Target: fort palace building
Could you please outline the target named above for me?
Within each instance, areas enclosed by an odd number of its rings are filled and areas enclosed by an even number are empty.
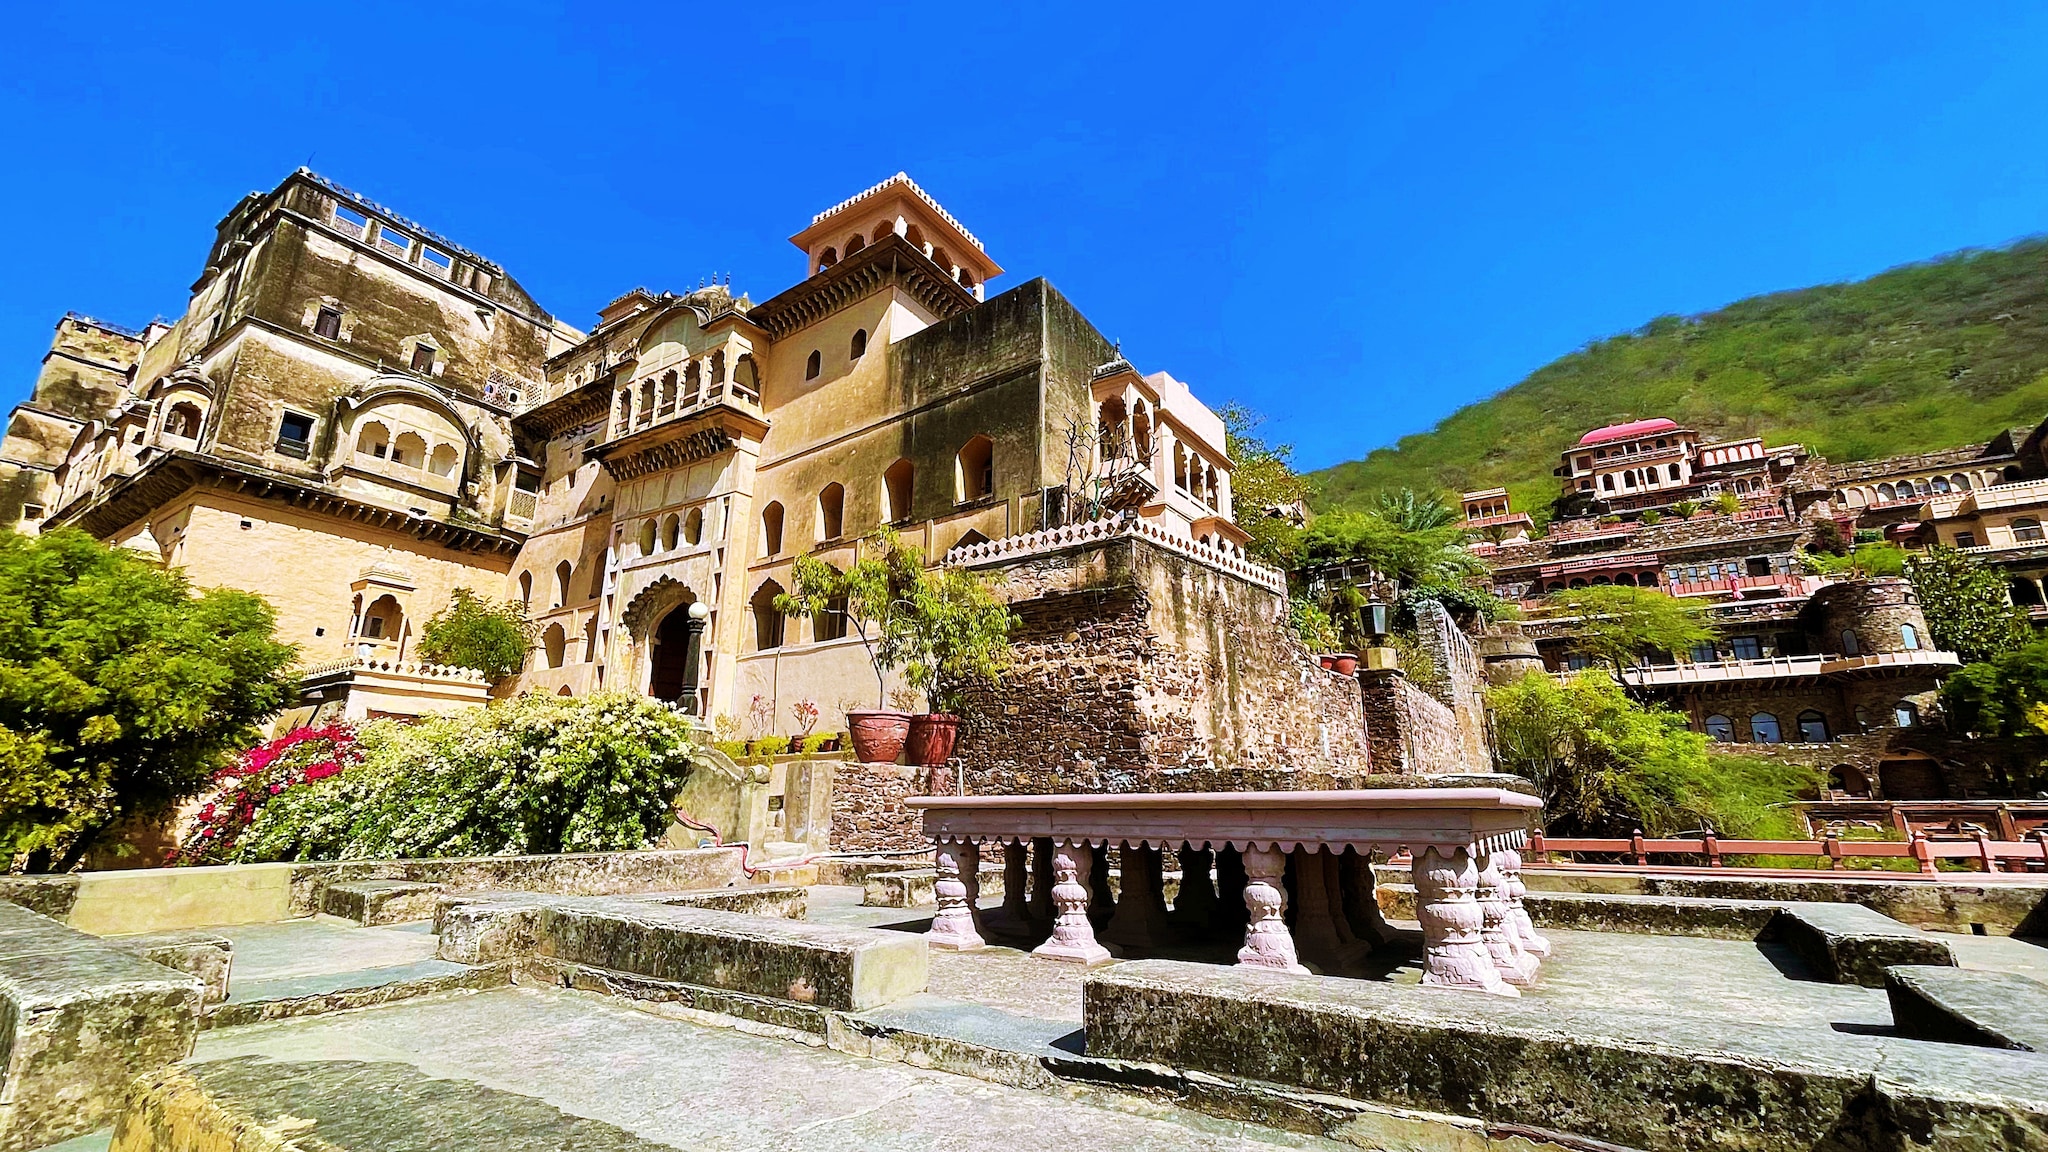
[[[676,700],[693,685],[701,715],[772,712],[767,730],[789,730],[789,702],[810,697],[825,710],[878,704],[874,674],[842,611],[793,620],[773,609],[799,553],[846,565],[870,528],[891,524],[930,560],[995,541],[1012,560],[1048,550],[1029,536],[1069,525],[1088,509],[1204,571],[1272,586],[1278,576],[1244,560],[1221,421],[1171,375],[1140,373],[1042,278],[990,295],[1003,270],[971,232],[901,172],[818,215],[793,236],[803,276],[761,303],[716,284],[680,294],[633,289],[606,306],[587,335],[545,312],[501,265],[303,168],[269,191],[250,194],[220,221],[182,317],[135,331],[73,314],[61,319],[31,399],[14,410],[0,459],[5,518],[29,531],[69,524],[185,569],[196,584],[254,590],[276,606],[280,636],[301,648],[307,714],[414,714],[482,701],[492,689],[471,673],[424,664],[415,653],[421,625],[461,587],[524,604],[540,635],[526,672],[494,691],[578,694],[611,687]],[[686,625],[695,604],[705,622],[700,663],[688,667]]]

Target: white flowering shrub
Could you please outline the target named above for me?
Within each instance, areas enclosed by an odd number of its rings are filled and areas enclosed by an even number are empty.
[[[240,862],[611,851],[646,847],[670,826],[675,798],[697,758],[688,718],[664,704],[636,695],[605,694],[575,698],[534,695],[409,724],[381,721],[364,725],[358,735],[361,765],[270,798],[231,856]]]

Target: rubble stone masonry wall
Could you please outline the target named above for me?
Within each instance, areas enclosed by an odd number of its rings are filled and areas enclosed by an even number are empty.
[[[903,803],[908,797],[924,794],[918,778],[923,770],[906,765],[847,762],[838,765],[832,781],[830,847],[835,852],[862,852],[924,848],[920,817]]]
[[[1028,558],[997,569],[1020,625],[1013,633],[1013,665],[998,686],[970,688],[958,753],[967,794],[1305,789],[1346,786],[1368,771],[1361,702],[1353,680],[1322,669],[1286,628],[1283,597],[1139,539],[1124,537]]]
[[[1491,771],[1487,758],[1467,762],[1457,712],[1396,670],[1365,670],[1360,676],[1371,762],[1378,773],[1418,775]]]

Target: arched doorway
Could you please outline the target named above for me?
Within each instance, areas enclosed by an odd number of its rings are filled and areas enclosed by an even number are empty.
[[[648,694],[656,699],[673,703],[682,699],[688,676],[688,603],[677,605],[664,615],[653,631]]]

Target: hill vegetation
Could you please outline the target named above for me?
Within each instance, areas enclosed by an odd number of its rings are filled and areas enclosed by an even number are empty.
[[[1550,469],[1585,430],[1628,419],[1667,416],[1717,439],[1762,435],[1772,444],[1800,443],[1839,462],[1981,442],[2007,428],[2035,424],[2048,414],[2048,239],[2035,238],[1994,250],[1970,251],[1886,271],[1866,280],[1756,296],[1695,317],[1661,316],[1633,332],[1597,341],[1539,369],[1509,389],[1453,413],[1430,431],[1311,475],[1316,510],[1367,508],[1377,492],[1407,487],[1459,491],[1506,485],[1516,505],[1543,520],[1558,489]]]

